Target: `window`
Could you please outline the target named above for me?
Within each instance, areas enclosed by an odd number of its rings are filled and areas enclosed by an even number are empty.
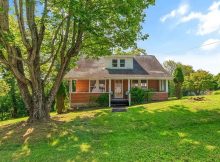
[[[117,67],[117,59],[113,59],[112,62],[112,67]]]
[[[95,92],[96,90],[96,80],[90,80],[90,92]]]
[[[76,80],[72,80],[72,92],[76,92]]]
[[[105,92],[105,80],[99,80],[99,92]]]
[[[140,82],[141,86],[142,89],[147,89],[147,80],[141,80],[141,84]]]
[[[166,80],[161,80],[160,83],[160,91],[165,92],[166,90]]]
[[[90,92],[105,92],[106,88],[106,86],[105,88],[106,84],[105,80],[90,80]]]
[[[122,59],[120,61],[120,67],[125,67],[125,61],[126,60]]]
[[[138,87],[138,80],[132,80],[132,87]]]

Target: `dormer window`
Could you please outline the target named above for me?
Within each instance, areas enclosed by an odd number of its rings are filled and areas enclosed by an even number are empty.
[[[120,59],[120,67],[125,67],[125,59]]]
[[[118,66],[117,63],[117,59],[113,59],[112,62],[112,67],[117,67]]]

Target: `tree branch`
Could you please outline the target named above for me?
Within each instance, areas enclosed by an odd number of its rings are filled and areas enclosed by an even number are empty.
[[[39,34],[39,44],[38,42],[39,46],[40,46],[42,42],[44,37],[45,25],[45,21],[48,11],[47,6],[48,8],[48,1],[46,0],[44,2],[44,9],[43,14],[40,21],[41,24]]]
[[[63,61],[65,52],[66,50],[67,41],[69,36],[70,26],[71,22],[70,21],[70,15],[67,19],[66,27],[65,32],[63,44],[61,50],[61,63]]]
[[[62,42],[62,40],[61,40],[58,47],[57,51],[53,58],[52,62],[46,75],[43,81],[43,82],[47,82],[46,81],[48,78],[51,72],[53,67],[58,54],[60,51],[61,46]]]
[[[19,11],[18,8],[17,0],[14,0],[15,12],[17,18],[19,29],[22,39],[24,46],[27,48],[28,52],[31,48],[31,46],[28,39],[27,38],[25,29],[24,25],[23,10],[23,1],[21,0],[19,0]]]
[[[36,4],[35,0],[26,0],[26,12],[27,24],[29,28],[31,34],[32,46],[32,50],[30,54],[31,61],[33,61],[36,57],[37,54],[39,54],[39,49],[38,42],[39,44],[38,31],[37,26],[35,22],[35,2]]]

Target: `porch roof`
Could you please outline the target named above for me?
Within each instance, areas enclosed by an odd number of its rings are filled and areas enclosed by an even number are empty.
[[[121,78],[126,79],[135,79],[139,78],[154,79],[172,79],[171,75],[164,69],[156,58],[156,57],[151,55],[147,55],[145,56],[134,56],[133,59],[133,69],[109,69],[105,67],[105,58],[96,59],[81,59],[77,62],[77,66],[66,74],[64,78],[67,79],[95,79],[99,78],[110,79],[117,79]]]

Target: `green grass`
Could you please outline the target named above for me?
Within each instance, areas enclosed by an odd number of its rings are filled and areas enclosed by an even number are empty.
[[[28,125],[21,121],[26,119],[18,119],[5,122],[0,122],[0,161],[98,161],[110,161],[114,162],[123,161],[219,161],[220,157],[220,95],[211,95],[205,97],[205,101],[195,101],[187,99],[154,103],[130,107],[128,112],[118,113],[111,113],[110,109],[96,110],[91,110],[60,115],[53,115],[53,121],[49,123],[40,123],[32,125]]]

